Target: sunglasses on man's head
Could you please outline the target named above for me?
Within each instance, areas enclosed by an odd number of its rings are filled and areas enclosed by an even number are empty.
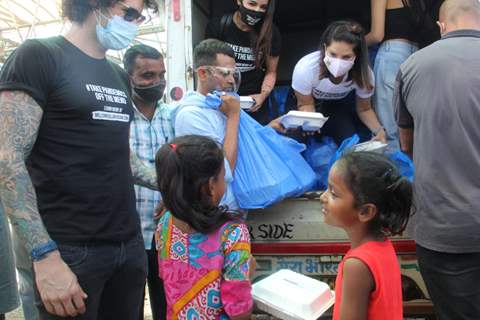
[[[127,5],[119,0],[118,4],[119,2],[124,8],[123,7],[124,14],[123,18],[125,21],[132,22],[143,23],[148,18],[143,15],[136,9]]]

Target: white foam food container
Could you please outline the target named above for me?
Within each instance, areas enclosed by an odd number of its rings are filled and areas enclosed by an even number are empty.
[[[258,308],[263,311],[283,320],[315,320],[318,318],[334,304],[335,294],[326,283],[314,279],[287,269],[282,269],[266,278],[261,280],[253,285],[252,294]]]
[[[386,149],[388,145],[379,141],[375,141],[371,140],[366,142],[360,143],[352,147],[354,152],[363,151],[368,151],[380,153],[383,153]]]
[[[318,131],[325,123],[329,119],[322,114],[315,112],[306,112],[291,110],[286,115],[282,116],[281,120],[281,124],[287,129],[294,129],[300,127],[305,131]]]
[[[240,96],[240,107],[245,110],[247,111],[251,109],[255,104],[255,100],[252,97],[248,96]]]

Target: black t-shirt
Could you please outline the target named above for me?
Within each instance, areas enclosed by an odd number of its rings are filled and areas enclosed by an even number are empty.
[[[251,40],[249,32],[241,31],[231,19],[222,27],[222,18],[214,18],[207,24],[205,38],[213,38],[224,41],[232,47],[235,53],[237,67],[240,69],[242,78],[239,93],[241,95],[247,95],[260,93],[262,84],[265,74],[265,68],[257,69],[255,66],[255,56],[251,47]],[[270,56],[276,57],[280,55],[281,47],[281,36],[277,27],[273,25],[272,43]]]
[[[27,40],[9,57],[0,74],[0,90],[22,90],[29,94],[43,108],[43,116],[37,139],[27,164],[37,196],[39,210],[43,221],[52,239],[58,242],[80,244],[96,242],[116,242],[128,240],[140,232],[139,216],[136,212],[132,175],[129,160],[129,128],[133,113],[129,92],[129,76],[118,66],[106,59],[93,59],[62,37],[39,40]]]

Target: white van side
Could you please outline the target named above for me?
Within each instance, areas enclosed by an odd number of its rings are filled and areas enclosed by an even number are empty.
[[[326,281],[333,287],[338,265],[349,247],[348,240],[343,231],[324,224],[321,214],[321,205],[318,198],[319,194],[313,194],[310,198],[290,199],[264,210],[252,210],[249,214],[248,222],[252,240],[252,250],[257,260],[256,281],[284,267]],[[278,5],[275,20],[282,34],[282,50],[278,72],[277,85],[290,85],[292,72],[295,64],[302,56],[317,49],[322,30],[331,21],[341,19],[354,19],[369,27],[370,0],[299,0],[293,1],[277,0]],[[204,32],[208,21],[211,17],[235,10],[235,0],[166,0],[167,32],[167,39],[168,100],[173,103],[180,100],[186,91],[194,89],[193,47],[204,38]],[[413,241],[404,237],[393,238],[402,272],[405,315],[428,320],[433,313],[433,307],[424,283],[420,274]]]

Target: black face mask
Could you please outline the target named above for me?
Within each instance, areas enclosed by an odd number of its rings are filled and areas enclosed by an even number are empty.
[[[263,23],[266,13],[252,10],[245,8],[242,3],[239,8],[239,11],[241,16],[241,20],[248,25],[252,27],[255,27]]]
[[[152,86],[146,87],[134,87],[133,89],[136,94],[142,99],[147,102],[156,102],[162,98],[163,97],[166,85],[165,81],[162,81],[157,84]]]

